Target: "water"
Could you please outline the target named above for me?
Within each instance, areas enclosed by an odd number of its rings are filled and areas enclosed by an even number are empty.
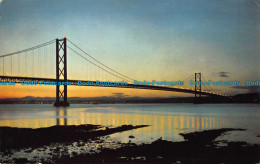
[[[260,144],[260,137],[256,137],[260,134],[260,105],[256,104],[172,104],[100,104],[96,105],[90,104],[73,104],[69,107],[65,108],[56,108],[49,104],[43,104],[39,105],[31,104],[21,104],[17,105],[0,105],[0,126],[21,127],[32,128],[47,127],[55,125],[69,125],[92,124],[97,124],[107,126],[119,126],[124,124],[141,125],[152,125],[148,127],[110,135],[112,139],[124,142],[130,142],[128,141],[139,143],[146,142],[150,142],[161,137],[166,140],[173,141],[183,141],[183,139],[178,133],[184,133],[209,129],[230,128],[244,128],[246,131],[231,132],[224,136],[219,137],[218,140],[245,141],[252,144]],[[133,139],[129,139],[130,134],[136,137]]]

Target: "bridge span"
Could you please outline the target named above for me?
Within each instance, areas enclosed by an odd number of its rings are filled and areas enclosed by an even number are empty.
[[[84,86],[103,87],[107,87],[126,88],[140,89],[155,90],[168,91],[177,92],[190,93],[192,94],[199,93],[199,90],[196,91],[191,89],[178,88],[174,87],[159,86],[153,85],[136,85],[132,84],[122,85],[106,85],[96,84],[96,81],[82,80],[69,80],[69,79],[66,81],[71,83],[71,86]],[[9,82],[22,83],[22,81],[29,82],[33,81],[39,83],[40,81],[47,82],[67,82],[63,80],[59,80],[51,78],[45,78],[27,77],[9,76],[0,76],[0,82]],[[213,96],[217,96],[226,97],[226,96],[205,91],[200,91],[201,95]],[[85,82],[93,82],[93,85],[78,85],[78,81]],[[42,86],[45,86],[43,83]]]
[[[202,95],[220,97],[229,97],[218,93],[211,89],[206,91],[202,89],[202,85],[195,85],[194,89],[179,88],[170,86],[144,85],[133,85],[134,79],[120,73],[90,55],[65,37],[61,39],[56,39],[27,49],[3,55],[0,55],[2,65],[1,70],[2,74],[0,77],[0,82],[9,82],[22,83],[22,81],[29,82],[33,81],[38,82],[70,82],[72,86],[83,86],[106,87],[127,88],[138,89],[155,90],[177,92],[195,94],[195,103],[200,103],[201,97]],[[114,78],[118,78],[124,81],[127,81],[127,85],[108,85],[96,84],[96,77],[92,79],[89,78],[90,75],[95,75],[100,73],[101,70],[107,77],[107,73]],[[63,85],[56,85],[56,99],[55,106],[69,106],[69,103],[67,99],[67,85],[61,84]],[[202,78],[201,73],[195,73],[195,82],[201,82]],[[97,73],[92,74],[87,72],[92,69],[85,66],[92,66],[98,69]],[[87,82],[93,82],[94,85],[78,85],[78,81]],[[75,74],[81,74],[82,78],[76,77],[70,77]],[[68,56],[67,49],[73,54]],[[70,64],[70,72],[68,70],[68,64]],[[81,63],[88,62],[89,65]],[[89,76],[84,78],[83,74]],[[67,41],[69,42],[69,46],[67,45]],[[42,74],[46,72],[46,75]],[[80,80],[74,80],[76,79],[82,79]],[[188,76],[193,78],[192,76]]]

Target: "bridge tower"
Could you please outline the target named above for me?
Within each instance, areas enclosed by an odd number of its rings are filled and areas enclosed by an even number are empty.
[[[194,102],[195,104],[199,104],[202,103],[201,98],[201,73],[195,73],[195,97]],[[200,83],[198,84],[200,85],[196,85],[196,82]]]
[[[63,39],[56,39],[56,82],[66,82],[67,80],[67,40],[65,36]],[[67,85],[56,85],[56,101],[54,104],[54,106],[69,106],[69,104],[67,100]]]

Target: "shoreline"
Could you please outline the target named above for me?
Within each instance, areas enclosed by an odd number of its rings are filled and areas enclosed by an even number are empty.
[[[148,127],[150,125],[125,125],[109,128],[101,125],[97,125],[85,124],[87,125],[56,126],[35,129],[25,128],[0,127],[1,151],[0,157],[2,163],[17,162],[23,163],[30,162],[57,163],[101,163],[99,162],[111,163],[180,163],[255,163],[259,162],[260,156],[260,145],[251,145],[245,142],[214,141],[216,138],[230,131],[243,131],[247,129],[238,129],[226,128],[209,130],[205,130],[200,132],[180,133],[185,141],[177,142],[163,140],[162,138],[157,139],[150,143],[144,143],[140,144],[132,143],[130,139],[136,136],[129,136],[129,143],[123,143],[109,140],[109,135],[135,129]],[[20,158],[16,155],[22,153],[30,153],[34,152],[42,153],[42,156],[38,155],[38,159],[25,156]],[[226,146],[219,146],[225,142]]]

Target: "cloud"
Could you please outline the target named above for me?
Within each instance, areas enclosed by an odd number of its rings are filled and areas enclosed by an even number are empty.
[[[220,71],[222,72],[214,73],[213,74],[213,75],[225,78],[227,77],[231,77],[227,74],[230,74],[230,72],[226,72]]]
[[[260,9],[260,2],[259,4],[260,0],[259,2],[255,1],[254,2]],[[0,1],[1,1],[2,0],[0,0]]]
[[[4,0],[0,0],[0,6],[1,4],[3,1]],[[1,12],[0,14],[0,21],[1,19]]]
[[[229,72],[219,72],[219,76],[222,77],[230,77],[228,76]]]
[[[117,93],[112,93],[114,97],[122,98],[127,97],[129,96],[127,95],[126,95],[123,93],[119,93],[121,92]]]

